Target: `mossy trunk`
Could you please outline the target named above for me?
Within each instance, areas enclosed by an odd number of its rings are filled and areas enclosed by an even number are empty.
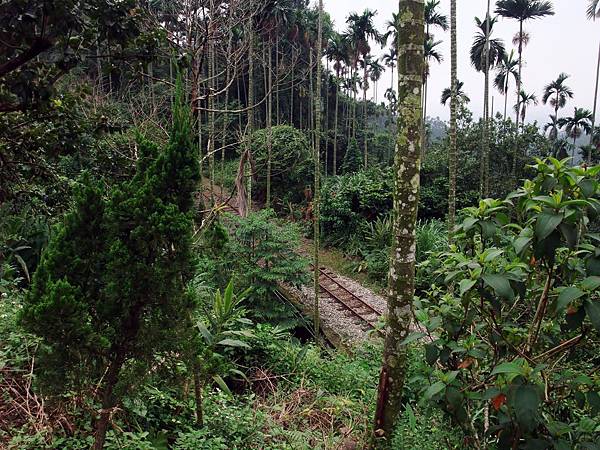
[[[248,59],[248,114],[246,144],[246,148],[248,155],[244,172],[246,179],[247,204],[246,213],[250,213],[252,206],[252,167],[250,159],[251,159],[251,140],[254,129],[254,44],[254,34],[251,21],[248,27],[249,38]]]
[[[268,210],[271,206],[271,180],[272,136],[272,62],[272,58],[270,46],[267,52],[268,64],[267,63],[268,76],[267,89],[268,93],[266,122],[267,132],[267,162],[266,185],[266,207]]]
[[[424,50],[424,0],[399,0],[399,10],[400,30],[398,38],[398,130],[394,163],[393,241],[388,280],[388,311],[382,370],[380,376],[375,422],[374,438],[376,447],[388,447],[396,420],[402,409],[401,399],[406,370],[406,347],[401,343],[409,333],[414,287],[416,248],[415,233],[419,195],[422,112],[422,81]]]
[[[316,78],[316,96],[311,90],[311,99],[314,94],[314,102],[311,102],[311,107],[314,103],[314,116],[315,120],[314,137],[314,190],[313,207],[314,227],[313,231],[314,237],[313,262],[314,268],[313,278],[314,290],[314,323],[315,337],[319,342],[319,330],[320,326],[319,307],[319,275],[320,221],[320,152],[321,110],[321,84],[322,62],[322,34],[323,12],[323,0],[319,0],[318,26],[317,45]]]
[[[457,33],[456,0],[451,0],[451,88],[450,111],[450,143],[448,159],[449,173],[448,213],[448,224],[449,242],[452,242],[452,234],[455,224],[456,202],[457,149],[457,112],[458,104],[457,61]]]

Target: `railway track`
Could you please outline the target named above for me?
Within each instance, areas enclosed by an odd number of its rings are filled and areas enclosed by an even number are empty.
[[[365,331],[377,330],[380,334],[381,332],[377,325],[381,316],[383,316],[383,312],[378,310],[365,301],[345,286],[337,279],[337,275],[325,267],[319,267],[319,281],[320,295],[325,295],[339,306],[339,310],[349,313],[351,318]],[[217,203],[216,208],[232,214],[239,215],[239,210],[234,206],[230,204],[229,199],[225,199],[218,195],[214,195],[214,201]],[[213,199],[209,193],[203,190],[202,195],[207,204],[211,203]],[[312,271],[314,267],[311,263],[310,267]]]
[[[365,331],[376,330],[380,331],[377,326],[379,319],[384,313],[379,311],[363,300],[339,281],[334,273],[323,267],[319,267],[319,285],[321,292],[325,294],[339,305],[343,311],[349,312],[353,319],[358,320],[360,324]],[[311,265],[311,269],[315,267]]]

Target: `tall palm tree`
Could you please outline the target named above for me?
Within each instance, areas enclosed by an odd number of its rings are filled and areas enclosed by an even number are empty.
[[[376,411],[374,436],[384,446],[389,445],[397,418],[403,409],[402,400],[403,385],[406,375],[406,346],[402,345],[410,331],[411,313],[414,294],[415,266],[414,250],[419,188],[419,146],[421,141],[422,117],[419,110],[421,103],[422,86],[420,78],[423,72],[424,12],[423,2],[407,0],[399,0],[399,14],[401,23],[398,44],[402,46],[399,50],[399,74],[403,88],[399,90],[399,114],[394,164],[395,184],[394,182],[393,248],[389,274],[388,311],[384,350]]]
[[[559,119],[559,127],[565,131],[568,137],[573,138],[573,152],[572,157],[574,162],[576,144],[576,140],[584,134],[589,135],[592,133],[592,112],[586,109],[575,107],[573,116]]]
[[[595,90],[593,111],[592,118],[592,131],[590,134],[590,142],[588,148],[587,162],[590,164],[592,159],[593,136],[595,136],[595,129],[597,105],[598,91],[599,84],[600,78],[600,43],[599,46],[597,61],[596,74]],[[593,20],[600,18],[600,0],[589,0],[589,4],[587,14],[588,19]]]
[[[496,4],[496,13],[506,18],[516,19],[519,23],[519,41],[518,45],[519,65],[517,84],[517,93],[521,93],[522,73],[524,40],[523,39],[524,32],[523,27],[524,22],[555,14],[551,1],[543,0],[498,0]],[[521,108],[517,104],[517,111]],[[517,115],[517,129],[519,119]],[[520,101],[520,95],[518,95],[518,102]]]
[[[559,124],[559,120],[556,115],[550,115],[550,121],[545,124],[544,127],[544,133],[548,132],[548,136],[550,140],[555,141],[558,139],[558,134],[560,126]]]
[[[335,82],[336,96],[335,101],[334,124],[333,160],[332,161],[332,172],[334,176],[337,174],[337,155],[338,133],[339,99],[339,94],[341,87],[342,80],[341,75],[344,65],[349,63],[347,42],[340,33],[334,32],[330,38],[327,51],[329,56],[334,63],[333,67],[336,74]]]
[[[530,105],[537,105],[538,101],[537,97],[534,93],[528,94],[522,89],[519,94],[517,103],[515,106],[515,111],[521,120],[521,125],[524,126],[527,110]]]
[[[470,102],[470,99],[463,89],[464,83],[457,80],[457,96],[459,104],[465,104]],[[452,91],[450,87],[444,89],[441,95],[441,104],[445,106],[450,99],[452,95]]]
[[[391,68],[391,85],[390,89],[394,90],[394,78],[395,66],[397,58],[397,50],[394,43],[390,48],[388,52],[383,55],[382,60],[385,65]]]
[[[370,80],[374,82],[374,100],[377,105],[378,99],[378,82],[381,78],[384,71],[384,67],[381,63],[379,59],[374,59],[376,60],[371,61],[369,69],[369,76]]]
[[[484,74],[483,137],[482,153],[480,161],[480,197],[487,196],[487,181],[486,176],[488,172],[489,144],[489,76],[490,68],[494,67],[505,57],[505,51],[504,42],[500,39],[492,37],[493,27],[499,18],[489,16],[489,0],[488,1],[488,9],[484,21],[475,16],[475,22],[478,29],[470,50],[470,57],[472,65],[480,72]]]
[[[431,29],[438,28],[445,32],[448,30],[448,17],[438,11],[440,3],[440,0],[426,0],[424,9],[425,27],[425,70],[423,96],[423,127],[422,158],[425,155],[427,144],[425,137],[425,130],[427,118],[428,84],[429,67],[430,61],[435,60],[439,63],[443,60],[442,55],[434,48],[442,42],[434,40]]]
[[[544,94],[542,100],[543,104],[550,102],[550,105],[554,107],[555,117],[557,117],[559,109],[565,107],[567,100],[574,97],[573,90],[564,83],[570,77],[565,73],[561,73],[556,80],[549,83],[544,89]]]
[[[445,15],[440,13],[438,10],[440,4],[440,0],[426,0],[425,5],[425,18],[426,36],[431,34],[430,32],[432,27],[440,28],[444,32],[448,30],[448,17]]]
[[[518,85],[519,76],[518,69],[518,61],[514,57],[514,50],[511,50],[511,54],[505,54],[501,61],[497,64],[497,73],[493,83],[500,93],[504,95],[505,99],[504,106],[504,120],[506,120],[507,114],[508,97],[510,78],[513,78]]]
[[[363,74],[364,104],[363,114],[366,118],[367,105],[366,104],[366,91],[365,86],[368,86],[367,67],[366,60],[371,50],[369,40],[372,39],[383,45],[385,41],[384,36],[379,33],[374,24],[374,18],[377,12],[365,9],[362,14],[351,13],[345,22],[350,26],[346,34],[351,41],[355,52],[354,57],[354,68],[362,56],[363,64]],[[368,139],[366,131],[367,123],[365,119],[364,128],[364,164],[367,168],[368,147]]]

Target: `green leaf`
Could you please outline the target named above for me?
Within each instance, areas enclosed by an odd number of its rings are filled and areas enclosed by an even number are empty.
[[[485,263],[492,261],[502,255],[503,251],[504,250],[498,249],[489,249],[486,253],[484,260]]]
[[[424,397],[428,400],[445,389],[446,385],[443,382],[439,381],[430,386],[425,392]]]
[[[409,426],[412,431],[416,431],[416,418],[413,410],[410,404],[406,404],[406,411],[408,418],[409,422]]]
[[[538,410],[541,400],[538,390],[534,385],[521,385],[516,390],[513,404],[517,421],[521,427],[528,431],[533,431],[537,424]]]
[[[231,391],[221,376],[215,374],[212,378],[217,384],[221,389],[222,391],[231,396],[232,396],[232,392]]]
[[[588,392],[587,397],[588,404],[589,404],[591,408],[594,415],[596,415],[600,414],[600,396],[598,392],[594,392],[590,391],[592,392]]]
[[[532,242],[532,238],[530,237],[519,237],[513,242],[513,246],[517,254],[520,256],[527,247]]]
[[[471,229],[472,229],[475,224],[480,220],[478,219],[473,217],[469,217],[465,219],[462,225],[465,232],[467,232]]]
[[[535,233],[537,237],[540,241],[546,238],[556,229],[563,219],[562,215],[546,212],[542,212],[538,217],[536,222]]]
[[[563,289],[559,295],[557,301],[557,305],[556,307],[557,311],[561,311],[565,309],[571,302],[585,295],[585,293],[579,289],[575,287],[568,287]]]
[[[502,374],[524,375],[524,371],[522,365],[515,362],[506,362],[502,363],[495,367],[491,374],[491,375]]]
[[[459,284],[460,296],[462,297],[467,292],[476,284],[476,280],[467,279],[463,279]]]
[[[231,347],[240,347],[250,349],[251,347],[246,343],[242,341],[234,339],[224,339],[216,343],[219,345]]]
[[[593,291],[600,287],[600,276],[590,276],[583,280],[580,285],[584,290],[589,291]]]
[[[407,345],[424,337],[426,334],[422,332],[413,332],[408,335],[400,344],[401,345]]]
[[[495,291],[497,295],[505,299],[510,300],[514,300],[514,293],[506,276],[497,274],[486,274],[481,277],[485,283]]]
[[[431,344],[427,344],[426,346],[425,344],[425,355],[427,363],[432,366],[437,360],[439,356],[439,350],[435,345]]]
[[[600,331],[600,303],[592,301],[588,299],[584,303],[584,307],[587,314],[594,327],[598,331]]]

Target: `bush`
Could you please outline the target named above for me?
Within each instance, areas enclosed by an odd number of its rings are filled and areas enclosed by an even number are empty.
[[[537,176],[504,200],[485,200],[463,212],[464,218],[457,228],[454,245],[448,251],[435,256],[427,269],[440,288],[434,284],[416,303],[416,315],[432,341],[425,345],[425,358],[432,367],[423,381],[430,379],[423,393],[425,398],[453,416],[480,449],[496,445],[500,448],[599,448],[600,380],[597,376],[598,354],[600,347],[600,237],[589,230],[590,219],[600,216],[599,166],[587,169],[568,167],[567,161],[549,160],[535,163]]]
[[[275,204],[285,205],[289,202],[298,203],[305,199],[301,196],[306,186],[311,186],[312,172],[312,158],[310,145],[306,136],[302,131],[288,125],[272,126],[271,173],[271,193]],[[267,144],[267,130],[263,129],[254,132],[251,139],[253,156],[255,161],[255,172],[257,181],[252,191],[261,199],[266,198],[266,182],[268,149]]]

